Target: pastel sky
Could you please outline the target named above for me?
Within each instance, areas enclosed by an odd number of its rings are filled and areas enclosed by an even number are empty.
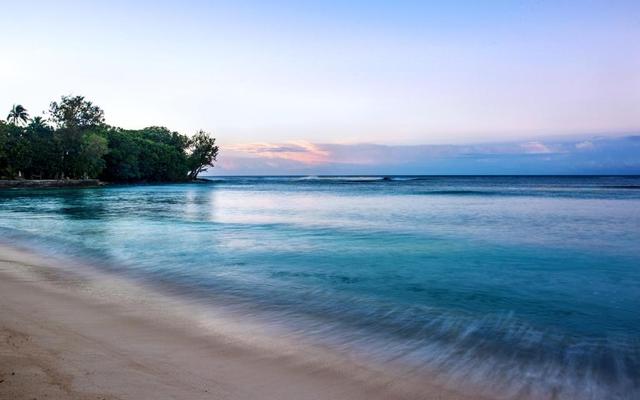
[[[105,109],[109,124],[132,128],[159,124],[188,134],[203,129],[214,132],[223,148],[218,173],[258,173],[321,172],[384,173],[391,170],[419,173],[465,171],[483,166],[462,161],[483,154],[500,155],[491,170],[518,172],[550,170],[542,157],[590,149],[575,147],[581,143],[597,145],[632,142],[640,129],[640,1],[626,1],[330,1],[118,1],[28,1],[0,2],[0,109],[7,110],[15,103],[24,104],[34,116],[63,94],[83,94]],[[617,169],[639,168],[640,154],[626,154],[623,144]],[[540,167],[514,167],[523,163],[506,154],[538,155]],[[594,151],[595,162],[611,166],[617,156]],[[580,158],[564,158],[563,170],[581,170]],[[370,156],[381,149],[393,149],[395,162],[381,154]]]
[[[578,174],[597,175],[640,174],[640,135],[619,137],[593,136],[587,138],[549,139],[544,141],[526,141],[461,145],[401,145],[316,143],[304,142],[289,142],[285,144],[255,143],[227,147],[225,156],[215,168],[209,171],[209,175],[407,175],[433,174],[437,175],[460,174],[466,175],[535,174]]]

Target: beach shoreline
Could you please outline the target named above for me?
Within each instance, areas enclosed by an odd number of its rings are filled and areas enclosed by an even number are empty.
[[[0,180],[0,189],[19,188],[39,189],[44,188],[73,188],[96,187],[103,186],[107,183],[102,182],[97,179],[16,179],[12,180]]]
[[[0,244],[0,399],[140,399],[144,398],[207,399],[462,399],[466,397],[423,379],[405,378],[365,366],[354,361],[281,341],[267,346],[258,328],[247,330],[221,320],[215,321],[206,329],[176,302],[120,278],[73,272],[61,265],[59,260],[46,259],[34,252]]]

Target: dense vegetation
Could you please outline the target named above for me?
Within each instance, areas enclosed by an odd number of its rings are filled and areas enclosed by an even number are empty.
[[[163,127],[150,127],[140,130],[128,130],[110,126],[104,123],[104,111],[81,96],[63,96],[60,101],[51,103],[47,119],[38,116],[31,118],[23,106],[15,104],[5,121],[0,120],[0,178],[51,179],[70,179],[97,178],[113,182],[159,181],[182,181],[195,179],[215,161],[218,153],[214,138],[201,130],[191,138]]]

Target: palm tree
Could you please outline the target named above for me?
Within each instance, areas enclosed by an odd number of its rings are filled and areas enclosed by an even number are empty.
[[[29,115],[26,109],[21,105],[14,105],[7,117],[7,120],[17,125],[21,123],[26,123],[29,119]]]
[[[45,128],[49,125],[47,125],[47,121],[43,118],[39,116],[32,117],[29,126],[35,128],[40,129]]]

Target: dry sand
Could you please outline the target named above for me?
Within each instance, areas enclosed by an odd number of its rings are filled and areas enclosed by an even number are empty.
[[[89,277],[64,270],[59,261],[45,259],[30,252],[0,245],[0,399],[186,399],[300,399],[463,399],[462,395],[441,388],[425,379],[407,378],[371,368],[341,357],[274,339],[265,339],[258,328],[247,327],[215,318],[206,326],[177,304],[151,291],[115,277],[93,275]]]

